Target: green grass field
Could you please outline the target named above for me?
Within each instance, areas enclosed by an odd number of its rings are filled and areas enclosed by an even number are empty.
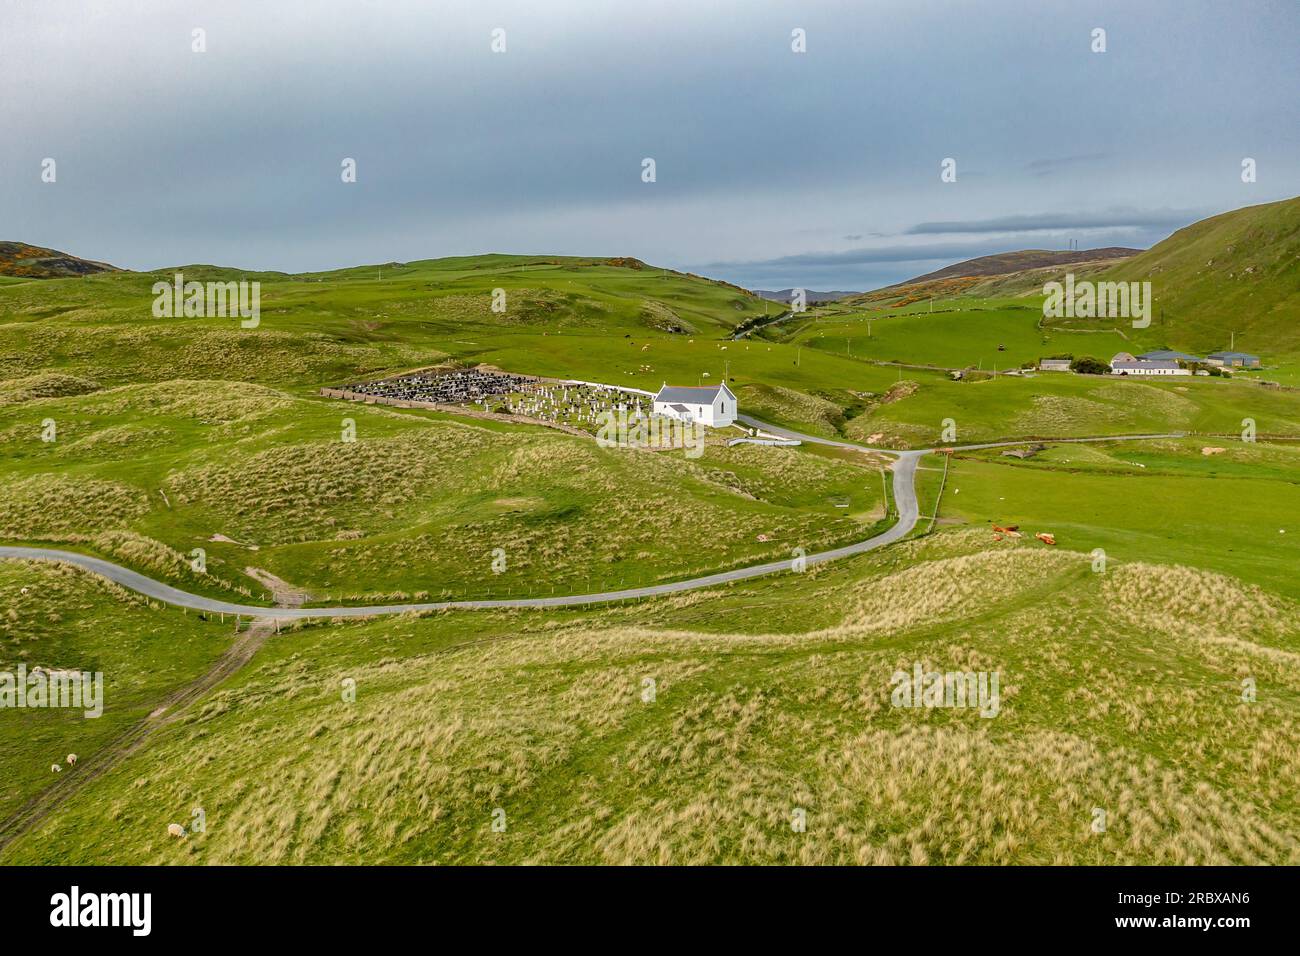
[[[88,758],[123,731],[148,715],[169,691],[203,673],[228,646],[234,627],[149,604],[142,598],[87,573],[54,563],[0,561],[0,671],[14,675],[19,667],[103,673],[102,716],[87,718],[84,711],[59,708],[0,709],[0,737],[4,742],[0,783],[0,820],[53,780],[52,764],[60,764],[62,773],[76,772],[65,762],[69,753]]]
[[[274,637],[255,661],[186,720],[166,728],[143,754],[84,788],[60,812],[3,852],[6,863],[900,863],[1296,863],[1299,688],[1295,605],[1222,577],[1139,562],[1092,573],[1088,555],[1024,542],[990,551],[981,531],[946,531],[846,565],[683,598],[582,614],[458,614],[300,629]],[[926,667],[1000,673],[1000,712],[989,720],[972,710],[898,708],[891,701],[891,674]],[[167,837],[168,822],[187,822],[196,807],[206,813],[207,829],[182,841]],[[1251,620],[1249,635],[1225,635],[1224,620]],[[1240,683],[1249,674],[1258,684],[1257,700],[1243,703]],[[1107,814],[1104,834],[1091,829],[1098,807]],[[355,682],[355,701],[341,696],[347,678]],[[790,826],[802,811],[804,833]]]
[[[1300,581],[1294,572],[1300,561],[1300,447],[1234,445],[1231,455],[1205,457],[1199,451],[1200,443],[1158,443],[1128,443],[1097,446],[1054,446],[1047,454],[1022,462],[997,456],[981,460],[958,457],[953,461],[941,514],[976,524],[1020,525],[1023,533],[1051,532],[1060,546],[1085,553],[1102,547],[1111,561],[1172,562],[1216,571],[1300,599]]]
[[[1026,438],[1188,432],[1188,439],[1050,447],[1020,462],[995,451],[923,456],[916,484],[923,519],[910,540],[850,560],[719,589],[585,611],[455,613],[318,624],[271,635],[251,660],[84,788],[73,777],[232,648],[233,623],[156,607],[78,571],[0,561],[0,672],[24,663],[105,671],[105,717],[0,710],[0,822],[46,789],[67,752],[83,759],[57,776],[72,796],[0,852],[3,863],[521,863],[1297,863],[1298,560],[1300,392],[1262,387],[1251,377],[1140,382],[1070,374],[949,379],[946,368],[1002,369],[1051,354],[1142,350],[1119,333],[1042,328],[1032,300],[967,298],[888,309],[830,306],[733,341],[736,325],[777,309],[732,286],[621,260],[487,256],[357,268],[313,275],[243,274],[263,281],[261,325],[243,330],[235,319],[153,319],[149,274],[0,284],[0,540],[94,552],[191,591],[264,604],[273,592],[314,603],[564,594],[672,580],[861,540],[893,520],[878,457],[826,447],[730,447],[716,434],[702,455],[598,448],[590,439],[511,421],[329,401],[317,389],[445,362],[638,387],[728,381],[745,412],[811,432],[900,448]],[[1002,713],[893,708],[889,676],[914,665],[1002,674]],[[208,832],[168,838],[201,806]],[[1026,538],[994,542],[989,524],[1020,524]],[[240,278],[240,272],[194,266],[186,278]],[[1111,822],[1104,835],[1089,829],[1099,807]],[[507,311],[492,312],[492,290],[506,289]],[[1106,550],[1106,572],[1093,571],[1093,549]],[[1248,418],[1260,440],[1240,440]]]
[[[1115,331],[1097,332],[1074,331],[1043,327],[1041,306],[1021,300],[957,300],[936,302],[937,313],[917,305],[881,313],[863,312],[843,314],[831,309],[801,325],[789,341],[835,354],[885,362],[935,366],[951,369],[975,368],[995,372],[1037,362],[1040,357],[1071,354],[1100,356],[1107,359],[1119,351],[1133,349],[1132,341]]]
[[[0,406],[0,431],[8,493],[0,509],[0,535],[9,540],[65,543],[120,560],[186,587],[263,597],[266,589],[248,569],[262,570],[308,593],[310,602],[541,595],[650,583],[785,556],[796,546],[811,552],[865,537],[883,513],[877,465],[865,456],[833,459],[800,449],[726,446],[717,438],[694,460],[681,451],[602,449],[590,440],[544,429],[484,424],[438,415],[293,396],[270,388],[209,381],[178,381]],[[206,552],[206,573],[193,570],[194,548]],[[56,441],[42,442],[43,422],[56,422]],[[355,426],[355,441],[342,441],[345,418]],[[504,550],[504,570],[494,559]]]

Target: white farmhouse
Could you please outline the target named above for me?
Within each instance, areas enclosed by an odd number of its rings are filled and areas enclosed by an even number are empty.
[[[716,386],[696,387],[669,386],[665,383],[653,398],[653,413],[689,422],[696,422],[713,427],[725,427],[734,423],[737,412],[737,398],[724,383]]]
[[[1145,360],[1139,359],[1128,361],[1116,358],[1110,364],[1112,374],[1128,376],[1184,376],[1192,374],[1192,370],[1181,366],[1177,361],[1153,360]]]

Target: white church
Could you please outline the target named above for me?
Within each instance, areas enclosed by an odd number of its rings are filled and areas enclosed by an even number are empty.
[[[669,386],[665,383],[653,399],[653,414],[665,416],[687,422],[697,422],[707,426],[720,428],[731,425],[735,420],[737,412],[737,398],[724,383],[715,386],[693,387]]]

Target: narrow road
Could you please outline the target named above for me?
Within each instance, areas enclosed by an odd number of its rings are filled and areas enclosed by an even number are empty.
[[[415,611],[466,610],[513,608],[558,608],[669,595],[793,570],[793,557],[680,581],[590,594],[529,598],[470,600],[382,605],[275,608],[239,604],[189,593],[104,559],[59,549],[0,545],[0,559],[57,560],[78,566],[152,599],[200,611],[248,616],[275,620],[330,617],[366,617]],[[885,454],[895,457],[892,486],[899,520],[886,531],[860,542],[804,557],[805,565],[811,566],[875,550],[905,537],[916,525],[919,515],[914,476],[920,458],[932,449],[904,450],[878,448],[805,434],[742,415],[738,421],[779,436],[836,447]],[[952,447],[955,452],[1040,443],[1079,443],[1147,440],[1184,437],[1181,433],[994,442]]]

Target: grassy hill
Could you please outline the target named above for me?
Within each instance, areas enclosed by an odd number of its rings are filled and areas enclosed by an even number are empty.
[[[1146,251],[1120,258],[1101,258],[1045,264],[1022,252],[964,262],[907,282],[841,301],[838,305],[859,311],[894,309],[933,299],[941,309],[950,298],[995,300],[1022,296],[1039,302],[1045,282],[1062,280],[1066,272],[1094,281],[1151,281],[1154,301],[1153,322],[1149,329],[1129,332],[1142,348],[1169,347],[1200,354],[1230,347],[1236,332],[1235,347],[1284,365],[1291,382],[1300,351],[1300,198],[1234,210],[1187,226]],[[1049,324],[1061,329],[1110,329],[1129,325],[1112,319],[1055,319]],[[1058,256],[1089,256],[1090,251]]]
[[[0,379],[53,370],[110,385],[184,378],[236,378],[269,384],[318,386],[427,364],[449,355],[475,362],[517,337],[543,347],[547,336],[582,334],[607,343],[592,360],[603,362],[618,353],[620,383],[658,388],[641,349],[648,341],[685,342],[693,336],[720,337],[741,322],[776,306],[730,284],[649,267],[630,259],[568,259],[516,256],[483,256],[368,267],[297,276],[193,265],[147,273],[113,273],[82,279],[0,286]],[[178,270],[190,281],[260,281],[261,321],[257,329],[241,329],[233,320],[153,318],[151,286],[158,281],[171,282]],[[493,289],[505,292],[505,312],[492,311]]]
[[[151,286],[172,270],[0,283],[0,539],[93,551],[192,591],[262,602],[272,590],[309,603],[565,593],[673,579],[865,538],[886,512],[877,459],[816,448],[727,447],[717,435],[701,457],[600,448],[588,439],[517,422],[327,401],[318,387],[430,364],[469,363],[646,388],[728,379],[745,410],[820,433],[903,447],[934,447],[950,420],[960,441],[1187,430],[1188,440],[1053,446],[1022,463],[993,452],[924,457],[918,479],[923,537],[845,562],[710,591],[600,609],[413,616],[309,625],[252,640],[231,623],[155,606],[79,572],[42,563],[0,562],[0,672],[22,663],[104,670],[109,687],[99,723],[61,712],[0,711],[0,844],[17,807],[67,792],[70,798],[0,853],[2,863],[400,862],[1297,863],[1300,662],[1297,447],[1274,436],[1300,437],[1300,393],[1238,378],[1143,382],[1070,375],[988,376],[1048,352],[1099,353],[1141,345],[1131,330],[1046,326],[1034,299],[954,297],[934,303],[828,304],[734,342],[734,327],[777,307],[729,285],[621,259],[478,255],[296,275],[187,265],[186,279],[261,281],[262,318],[255,329],[228,318],[154,319]],[[1002,674],[1001,714],[893,708],[889,677],[916,664]],[[990,522],[1054,532],[1061,544],[991,539]],[[208,831],[172,841],[166,825],[188,821],[203,808]],[[1245,417],[1256,420],[1260,442],[1238,439]],[[148,724],[152,734],[127,748],[121,736]],[[1109,814],[1105,835],[1090,830],[1097,807]],[[1242,701],[1243,678],[1258,682],[1258,701]],[[356,442],[341,442],[342,419],[354,419]],[[1093,572],[1094,548],[1106,550],[1109,570]],[[491,310],[493,289],[506,290],[506,312]],[[356,701],[340,698],[344,678],[356,680]],[[195,705],[169,710],[197,685]],[[954,382],[946,368],[980,370]]]
[[[264,593],[256,574],[266,571],[321,601],[425,600],[442,597],[544,595],[630,586],[787,556],[798,545],[810,552],[865,537],[884,512],[877,464],[865,456],[833,459],[798,449],[729,448],[716,438],[696,460],[677,453],[601,448],[590,440],[546,429],[297,397],[276,390],[228,382],[181,380],[0,404],[0,438],[6,494],[0,505],[0,539],[61,543],[103,554],[185,587],[230,596]],[[197,575],[189,565],[193,548],[207,552],[207,573]],[[45,421],[60,425],[56,442],[38,440]],[[340,441],[343,418],[354,421],[356,441]],[[506,570],[491,574],[495,549],[507,555]]]
[[[57,778],[50,769],[56,762],[67,773],[66,754],[89,759],[119,734],[147,716],[175,688],[199,676],[228,647],[231,629],[197,615],[164,609],[95,576],[67,566],[48,563],[0,561],[0,669],[13,674],[18,666],[103,673],[103,715],[88,720],[77,710],[0,708],[0,769],[0,821]]]
[[[949,278],[998,276],[1038,269],[1092,262],[1124,259],[1139,254],[1141,250],[1123,247],[1108,247],[1095,249],[1072,251],[1032,249],[985,256],[963,261],[906,281],[897,285],[907,286]]]
[[[1230,332],[1236,332],[1236,348],[1269,358],[1300,355],[1300,197],[1236,210],[1189,225],[1140,255],[1107,270],[1098,279],[1151,282],[1156,309],[1153,328],[1157,336],[1174,347],[1198,353],[1229,348]]]
[[[906,281],[872,291],[844,298],[842,304],[851,308],[876,309],[902,307],[918,302],[961,296],[988,298],[1015,296],[1041,290],[1042,284],[1067,269],[1077,276],[1091,275],[1109,268],[1141,251],[1123,247],[1108,247],[1078,251],[1044,250],[1022,250],[980,257],[963,261]]]
[[[0,853],[4,863],[378,863],[1295,864],[1300,858],[1295,778],[1300,771],[1300,614],[1294,603],[1219,575],[1134,561],[1094,573],[1089,555],[1021,541],[993,546],[986,530],[953,531],[815,572],[642,605],[585,613],[450,614],[300,628],[272,637],[253,662],[185,718],[162,729],[148,747],[87,786],[44,823]],[[894,706],[892,674],[922,668],[999,673],[998,713]],[[169,822],[188,823],[195,808],[204,810],[207,830],[177,841],[166,836]],[[1258,687],[1254,701],[1242,700],[1247,675]],[[340,694],[344,679],[355,681],[355,701]],[[1250,623],[1233,634],[1224,622]]]

